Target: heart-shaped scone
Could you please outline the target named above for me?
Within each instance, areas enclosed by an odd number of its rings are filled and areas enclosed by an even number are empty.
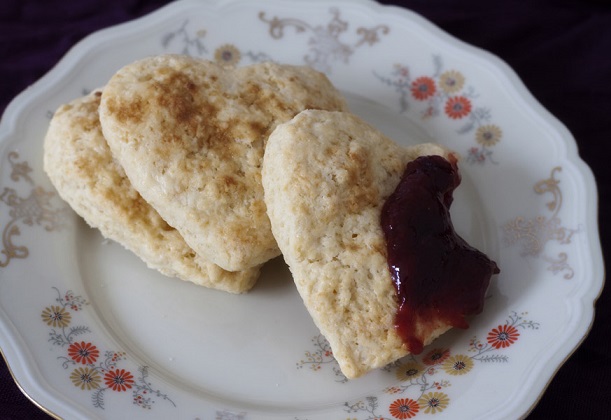
[[[264,202],[260,171],[267,138],[278,124],[289,120],[302,110],[309,109],[343,110],[346,106],[343,98],[324,75],[310,68],[263,63],[235,69],[223,67],[214,63],[183,56],[168,55],[147,58],[124,67],[113,76],[104,89],[100,111],[103,132],[114,155],[123,167],[132,184],[169,224],[177,229],[196,252],[227,270],[241,270],[261,264],[280,254],[272,233]]]
[[[392,141],[354,115],[340,112],[304,111],[289,122],[278,126],[269,139],[265,153],[262,175],[266,203],[274,234],[306,307],[321,332],[328,340],[334,355],[346,377],[355,378],[375,368],[382,367],[407,354],[410,348],[395,326],[400,303],[389,265],[387,243],[381,221],[382,210],[387,199],[399,184],[408,163],[421,156],[440,156],[455,161],[454,155],[443,147],[428,143],[406,148]],[[418,318],[413,333],[425,346],[451,327],[451,322],[434,317],[430,319]]]
[[[52,118],[44,143],[44,168],[61,197],[91,226],[99,229],[103,236],[119,243],[136,254],[151,267],[168,276],[180,278],[200,285],[234,293],[246,292],[255,284],[259,274],[259,267],[237,272],[228,272],[198,256],[186,243],[177,230],[169,226],[149,204],[133,189],[122,168],[114,159],[103,136],[98,116],[101,91],[97,91],[59,107]]]

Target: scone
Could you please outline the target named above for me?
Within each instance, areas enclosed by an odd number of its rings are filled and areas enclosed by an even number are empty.
[[[373,369],[384,366],[408,354],[408,347],[395,328],[398,300],[387,258],[387,245],[380,220],[383,204],[396,188],[408,163],[420,156],[438,155],[449,159],[453,156],[449,150],[434,144],[423,144],[406,148],[392,141],[354,115],[340,112],[304,111],[289,122],[278,126],[269,138],[264,158],[262,177],[266,203],[274,234],[306,307],[320,331],[327,339],[343,373],[349,378],[355,378]],[[447,322],[436,320],[431,324],[419,325],[418,335],[425,346],[451,327]]]
[[[98,115],[101,91],[96,91],[60,107],[53,116],[44,143],[44,168],[61,197],[91,226],[99,229],[102,235],[119,243],[139,256],[149,266],[168,276],[176,277],[204,286],[234,293],[246,292],[254,285],[259,275],[259,267],[237,272],[228,272],[198,255],[188,246],[177,230],[169,226],[149,204],[132,187],[121,166],[114,160],[101,131]]]
[[[272,233],[264,202],[260,171],[267,138],[278,124],[289,120],[304,109],[344,110],[346,106],[343,98],[324,75],[310,68],[264,63],[235,69],[184,56],[166,55],[147,58],[124,67],[111,78],[104,90],[100,110],[100,117],[104,134],[114,155],[123,167],[132,184],[169,224],[177,229],[196,252],[227,270],[240,270],[259,265],[280,254]]]

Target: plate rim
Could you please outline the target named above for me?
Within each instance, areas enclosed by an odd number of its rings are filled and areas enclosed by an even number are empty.
[[[589,202],[584,204],[586,209],[587,235],[592,261],[600,263],[594,265],[592,271],[592,287],[579,295],[579,304],[585,315],[581,317],[578,329],[583,331],[581,337],[572,344],[570,349],[556,365],[525,415],[532,411],[545,392],[557,373],[588,336],[594,324],[597,302],[604,288],[606,277],[598,222],[599,196],[596,181],[592,170],[579,154],[577,142],[566,126],[542,105],[534,96],[511,67],[506,62],[496,55],[458,39],[419,14],[403,7],[394,5],[383,5],[371,0],[341,0],[339,4],[349,7],[356,5],[372,8],[377,14],[396,12],[408,20],[415,19],[438,38],[459,49],[465,49],[491,65],[501,74],[511,82],[511,87],[516,90],[516,96],[531,107],[537,116],[558,133],[563,145],[562,156],[575,167],[587,189],[585,194]],[[0,151],[4,152],[7,148],[11,137],[15,135],[24,110],[36,100],[36,93],[47,90],[50,85],[65,78],[66,73],[70,71],[89,47],[95,45],[110,33],[115,33],[109,42],[124,33],[131,33],[134,26],[144,25],[153,26],[156,21],[161,21],[168,10],[178,11],[180,7],[205,6],[218,11],[233,4],[242,4],[245,0],[181,0],[165,5],[154,11],[139,18],[107,27],[91,33],[73,45],[65,55],[42,77],[14,98],[7,106],[0,120]],[[21,375],[33,375],[36,366],[30,366],[33,362],[22,361],[23,357],[17,356],[17,345],[14,350],[12,344],[0,346],[0,354],[4,359],[17,386],[34,404],[53,417],[60,418],[40,402],[40,396],[33,396],[38,391],[30,391],[36,384],[25,384],[17,377]],[[0,309],[0,333],[4,336],[18,333],[6,330],[4,311]],[[324,0],[309,0],[323,4],[329,4]],[[269,4],[283,3],[278,0],[269,2]]]

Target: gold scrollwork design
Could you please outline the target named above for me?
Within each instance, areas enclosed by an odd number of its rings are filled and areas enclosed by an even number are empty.
[[[21,226],[42,226],[47,232],[59,230],[64,226],[65,216],[68,209],[62,202],[59,206],[56,202],[57,193],[44,190],[42,187],[35,186],[30,174],[32,170],[26,161],[18,162],[19,156],[17,152],[12,152],[7,155],[11,169],[10,179],[15,182],[25,181],[32,186],[29,195],[24,198],[13,188],[5,186],[3,191],[0,195],[0,201],[9,207],[9,220],[2,230],[2,248],[0,252],[0,267],[6,267],[13,258],[27,258],[30,250],[24,245],[19,245],[14,242],[14,238],[21,235]]]
[[[546,216],[540,215],[530,219],[519,217],[514,218],[503,225],[504,241],[507,245],[521,244],[521,255],[540,258],[548,263],[548,269],[554,273],[564,272],[564,279],[571,279],[574,275],[574,271],[568,262],[568,256],[567,252],[560,252],[555,258],[544,253],[547,242],[554,241],[561,245],[570,244],[573,237],[579,230],[565,227],[558,215],[562,206],[562,192],[559,186],[560,181],[555,177],[563,168],[554,166],[549,177],[534,184],[534,190],[538,195],[551,194],[551,200],[545,204],[552,215]]]
[[[26,181],[31,184],[35,184],[30,176],[32,170],[27,162],[18,162],[17,160],[19,157],[18,153],[13,151],[8,154],[8,159],[12,169],[10,177],[13,181],[18,182],[23,178]]]
[[[385,35],[389,33],[390,29],[387,25],[378,25],[371,28],[357,27],[356,34],[359,38],[353,46],[339,39],[349,29],[349,23],[341,18],[339,9],[331,7],[330,12],[333,18],[325,25],[312,25],[300,19],[292,18],[282,18],[275,17],[267,18],[265,12],[259,12],[259,19],[269,25],[269,34],[274,39],[280,39],[284,37],[286,28],[293,27],[296,33],[310,32],[311,36],[308,41],[309,51],[304,57],[306,64],[321,71],[328,73],[332,71],[331,61],[339,61],[347,63],[350,57],[354,53],[354,49],[366,44],[370,46],[380,42],[380,34]]]

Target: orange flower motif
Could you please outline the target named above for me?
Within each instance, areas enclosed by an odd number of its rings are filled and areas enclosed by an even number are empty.
[[[69,346],[68,350],[68,354],[76,363],[87,364],[92,364],[96,361],[99,356],[99,351],[96,346],[89,343],[81,342],[79,343],[73,343]]]
[[[422,76],[414,80],[411,85],[411,92],[415,99],[420,100],[425,100],[433,96],[436,92],[436,88],[435,81],[431,78],[426,76]]]
[[[455,119],[459,119],[464,117],[468,115],[471,111],[472,107],[471,103],[469,99],[463,96],[454,96],[449,98],[446,102],[445,108],[445,112],[450,118]]]
[[[116,370],[112,369],[104,375],[104,380],[107,386],[113,390],[121,392],[131,388],[134,382],[133,375],[129,372],[122,369],[118,369]]]
[[[423,363],[430,366],[440,364],[444,362],[450,355],[449,349],[437,348],[428,352],[423,358]]]
[[[515,327],[508,325],[501,325],[491,330],[487,337],[487,342],[497,349],[504,348],[508,347],[516,341],[520,335],[518,331]]]
[[[420,408],[418,402],[412,399],[406,398],[403,398],[395,400],[389,407],[389,411],[392,416],[397,419],[408,419],[414,417],[418,412]]]

